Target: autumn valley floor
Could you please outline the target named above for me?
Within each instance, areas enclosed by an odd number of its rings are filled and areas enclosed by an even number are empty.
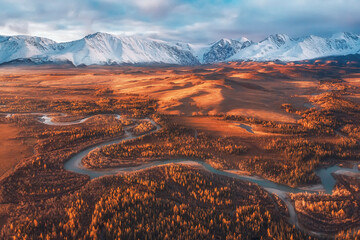
[[[321,63],[282,64],[245,62],[189,67],[145,67],[117,66],[76,68],[56,66],[1,67],[0,75],[0,239],[187,239],[315,239],[319,238],[360,239],[360,191],[359,174],[345,171],[334,173],[336,184],[331,194],[324,194],[316,170],[335,165],[351,167],[360,163],[360,69],[350,64],[339,66],[329,62]],[[191,164],[170,164],[124,174],[118,174],[91,179],[88,175],[67,171],[63,166],[71,157],[91,146],[118,139],[126,138],[129,134],[135,138],[91,150],[81,161],[81,165],[88,170],[135,167],[173,159],[185,159],[200,161],[216,169],[246,176],[255,176],[291,187],[312,189],[316,191],[285,193],[272,192],[248,181],[215,174]],[[296,224],[290,218],[292,210],[296,215]]]

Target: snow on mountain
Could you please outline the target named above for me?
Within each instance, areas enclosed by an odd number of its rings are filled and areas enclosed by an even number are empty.
[[[174,46],[162,41],[136,37],[116,37],[112,35],[104,33],[97,33],[86,36],[82,39],[68,43],[60,44],[60,51],[53,56],[53,59],[64,60],[70,60],[74,65],[78,65],[82,64],[87,65],[97,64],[101,65],[105,64],[140,63],[157,63],[180,64],[186,65],[197,64],[200,62],[193,56],[189,50],[185,50],[178,46]]]
[[[252,60],[265,61],[277,59],[284,51],[286,51],[295,45],[295,40],[284,34],[277,34],[275,35],[271,35],[263,40],[257,43],[255,43],[239,52],[231,57],[229,59],[246,60]]]
[[[223,61],[227,59],[235,54],[240,50],[249,46],[253,43],[252,42],[245,38],[241,38],[240,40],[222,39],[216,42],[209,47],[208,51],[203,54],[203,57],[201,61],[204,63],[211,63]]]
[[[292,38],[283,34],[271,35],[263,40],[256,43],[244,38],[235,40],[229,39],[223,39],[211,44],[191,44],[178,42],[174,43],[142,37],[120,37],[104,33],[94,33],[76,41],[57,43],[49,39],[29,36],[0,36],[0,64],[13,61],[30,61],[38,63],[55,63],[70,62],[76,66],[84,65],[135,64],[147,64],[158,63],[188,65],[229,61],[249,60],[260,61],[271,61],[275,60],[292,61],[320,58],[330,56],[343,56],[351,54],[360,54],[360,35],[349,33],[338,33],[326,38],[311,35],[303,38]]]
[[[283,61],[295,61],[308,59],[312,59],[330,56],[335,56],[353,54],[359,53],[360,47],[360,36],[352,33],[338,33],[328,38],[324,38],[312,35],[307,37],[294,39],[282,34],[272,35],[264,40],[240,51],[234,55],[227,59],[227,61],[245,60],[264,61],[282,60]]]
[[[81,65],[91,65],[96,64],[101,65],[130,63],[128,64],[145,63],[156,63],[177,64],[186,65],[199,64],[198,60],[193,55],[189,50],[184,49],[180,46],[169,44],[163,41],[137,37],[117,37],[113,35],[104,33],[95,33],[75,41],[63,43],[56,43],[47,39],[27,36],[3,37],[0,38],[0,63],[8,62],[17,59],[22,59],[27,58],[34,59],[38,62],[65,62],[69,61],[76,66]]]
[[[26,58],[30,58],[36,55],[41,54],[45,52],[51,51],[56,43],[50,39],[37,37],[18,35],[20,36],[0,36],[0,63],[7,62],[17,59]]]

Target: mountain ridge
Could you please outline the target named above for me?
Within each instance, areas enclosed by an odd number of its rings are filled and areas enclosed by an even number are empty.
[[[278,34],[270,35],[258,43],[243,37],[236,39],[229,39],[223,38],[211,44],[198,45],[179,42],[169,42],[145,37],[131,36],[118,36],[107,33],[97,32],[74,41],[58,43],[50,39],[40,37],[23,35],[7,36],[0,35],[0,64],[25,61],[32,61],[38,64],[49,64],[68,62],[75,66],[88,65],[140,64],[160,64],[193,65],[233,61],[282,61],[286,62],[308,60],[333,56],[344,56],[354,54],[360,54],[360,35],[346,32],[334,34],[328,38],[312,35],[296,38],[289,37],[285,34]]]

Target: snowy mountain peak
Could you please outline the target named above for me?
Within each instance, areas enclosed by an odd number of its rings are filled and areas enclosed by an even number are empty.
[[[234,41],[226,38],[223,38],[221,39],[214,44],[217,44],[221,46],[225,46],[226,44],[230,44]]]
[[[356,41],[359,40],[359,35],[353,33],[347,32],[343,32],[341,33],[337,33],[333,34],[331,38],[334,39],[339,39],[352,40]]]
[[[88,35],[83,38],[87,39],[98,38],[109,37],[113,37],[113,35],[107,33],[97,32],[95,33],[93,33]]]
[[[224,61],[238,52],[242,49],[251,45],[251,43],[248,39],[244,38],[242,38],[239,40],[235,40],[223,38],[213,44],[212,45],[206,53],[204,53],[202,61],[205,63],[211,63],[215,62]]]
[[[56,43],[56,42],[46,38],[37,37],[22,35],[16,36],[0,36],[0,63],[7,62],[18,59],[29,58],[40,54],[46,51],[51,51]]]
[[[37,43],[52,44],[56,43],[56,42],[50,39],[41,37],[25,35],[6,36],[5,36],[0,35],[1,38],[0,39],[6,39],[10,41],[22,41],[32,43]]]
[[[245,43],[246,42],[252,42],[252,41],[245,37],[239,37],[241,38],[237,39],[237,41]]]
[[[334,56],[354,54],[358,53],[360,49],[360,39],[357,34],[345,33],[338,33],[329,38],[325,38],[313,35],[301,38],[291,38],[283,34],[272,35],[263,40],[244,49],[228,59],[229,60],[244,60],[267,61],[279,60],[286,61],[295,61],[308,59],[312,59],[330,56]]]
[[[148,64],[159,63],[189,65],[204,63],[245,60],[266,61],[280,60],[285,61],[294,61],[332,56],[339,56],[360,53],[360,35],[346,32],[335,34],[328,38],[312,35],[300,38],[291,38],[284,34],[271,35],[257,43],[243,37],[235,40],[224,38],[210,44],[191,44],[179,42],[169,42],[137,36],[117,36],[106,33],[98,32],[86,36],[81,39],[69,42],[59,43],[46,38],[20,35],[16,36],[0,36],[0,63],[25,60],[40,63],[47,63],[70,62],[75,65],[134,64]]]
[[[292,41],[292,39],[288,36],[284,34],[274,34],[276,35],[271,35],[262,41],[260,42],[270,42],[276,44],[276,46],[280,47],[281,46],[287,43],[288,42]]]
[[[180,47],[173,44],[168,44],[162,41],[139,37],[119,37],[110,34],[98,32],[98,33],[91,34],[81,39],[70,42],[58,44],[55,51],[51,52],[44,52],[43,55],[44,59],[50,60],[53,62],[60,62],[69,61],[76,65],[98,65],[121,64],[149,64],[156,63],[179,64],[190,65],[199,63],[197,59],[193,56],[189,50],[184,50]]]
[[[241,44],[245,42],[246,42],[250,41],[246,38],[244,37],[239,38],[241,39],[236,39],[236,40],[224,38],[221,39],[212,44],[213,46],[216,45],[222,46],[234,44],[239,44],[239,43]]]

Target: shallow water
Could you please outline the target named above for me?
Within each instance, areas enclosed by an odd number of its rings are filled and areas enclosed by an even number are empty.
[[[334,187],[336,183],[336,179],[331,175],[339,170],[347,171],[348,172],[359,173],[359,171],[356,164],[355,164],[353,168],[345,168],[338,166],[337,165],[326,168],[322,168],[318,170],[315,171],[316,175],[320,177],[324,190],[325,188],[325,193],[330,194],[331,194]]]
[[[287,193],[309,192],[318,193],[317,191],[301,188],[294,188],[267,180],[260,177],[254,176],[243,175],[215,169],[208,164],[202,161],[183,159],[177,159],[161,161],[156,161],[132,167],[125,167],[106,169],[86,169],[82,164],[82,159],[95,149],[133,139],[139,137],[134,135],[129,131],[132,126],[124,127],[125,134],[118,139],[104,142],[85,149],[72,156],[69,160],[64,163],[64,169],[77,173],[88,175],[92,179],[103,176],[129,173],[154,167],[163,165],[180,163],[185,164],[190,164],[199,166],[212,173],[251,182],[257,184],[262,187],[267,191],[278,195],[286,204],[290,213],[289,222],[296,225],[299,228],[305,231],[300,224],[299,226],[296,212],[291,202],[287,197]],[[360,173],[356,165],[352,168],[344,168],[339,166],[335,166],[319,169],[315,173],[321,178],[321,185],[325,190],[326,193],[331,194],[336,182],[332,174],[340,170],[346,171],[354,173]],[[89,117],[70,122],[53,122],[51,117],[46,114],[34,113],[32,115],[43,115],[38,118],[39,122],[49,125],[71,125],[83,123],[91,117]],[[150,119],[144,119],[150,121],[156,128],[153,132],[158,131],[162,127]],[[244,124],[238,125],[253,134],[251,127]],[[321,236],[321,233],[311,232],[307,232],[312,234]],[[11,117],[13,113],[8,113],[5,117]],[[121,116],[116,114],[116,119],[121,119]]]
[[[249,132],[250,133],[254,134],[254,133],[251,126],[243,124],[241,124],[237,125],[237,126],[242,128]]]
[[[87,169],[83,167],[81,161],[87,155],[94,149],[103,147],[108,145],[115,144],[139,137],[131,134],[128,130],[131,126],[128,127],[125,127],[125,136],[120,139],[102,143],[86,149],[76,154],[72,157],[64,164],[64,168],[69,171],[88,175],[91,179],[103,176],[125,173],[142,170],[153,167],[174,163],[191,163],[199,165],[205,169],[215,174],[231,177],[255,183],[264,188],[277,190],[290,193],[307,192],[317,192],[317,191],[300,188],[295,188],[280,184],[258,177],[243,175],[215,169],[208,164],[202,161],[183,159],[177,159],[162,161],[156,161],[133,167],[125,167],[106,169]],[[331,194],[336,182],[332,174],[340,169],[353,172],[359,172],[358,168],[344,168],[337,166],[332,166],[332,167],[320,169],[315,172],[320,177],[322,186],[325,190],[325,192]],[[159,130],[161,127],[152,120],[146,119],[151,121],[156,127],[155,131]]]
[[[65,162],[64,167],[66,170],[87,175],[92,179],[102,176],[118,174],[120,173],[137,171],[153,167],[174,163],[189,163],[196,164],[215,174],[231,177],[255,183],[264,188],[269,189],[275,189],[280,191],[292,193],[301,192],[317,192],[317,191],[300,188],[294,188],[281,184],[280,184],[258,177],[243,175],[215,169],[205,162],[195,160],[183,159],[177,159],[162,161],[156,161],[138,166],[134,167],[128,167],[105,169],[90,169],[84,168],[81,162],[83,158],[96,148],[100,148],[109,145],[118,143],[139,137],[140,136],[135,136],[128,130],[133,126],[128,126],[124,128],[125,130],[125,135],[115,140],[107,141],[85,149],[72,156],[69,160]],[[325,190],[326,193],[331,194],[336,182],[336,181],[332,174],[339,170],[342,170],[355,173],[360,173],[356,165],[354,168],[344,168],[336,165],[331,167],[316,170],[316,175],[320,177],[322,186]],[[93,116],[91,116],[78,120],[67,122],[53,122],[53,117],[43,113],[21,113],[21,115],[29,114],[30,115],[41,115],[38,119],[39,122],[49,125],[66,126],[83,123]],[[151,121],[151,123],[157,128],[150,132],[158,131],[161,127],[151,119],[147,118],[145,120]],[[251,126],[241,124],[238,126],[245,129],[249,132],[253,133]],[[18,113],[6,113],[5,117],[10,117]],[[117,114],[109,114],[115,116],[119,121],[122,117]]]

